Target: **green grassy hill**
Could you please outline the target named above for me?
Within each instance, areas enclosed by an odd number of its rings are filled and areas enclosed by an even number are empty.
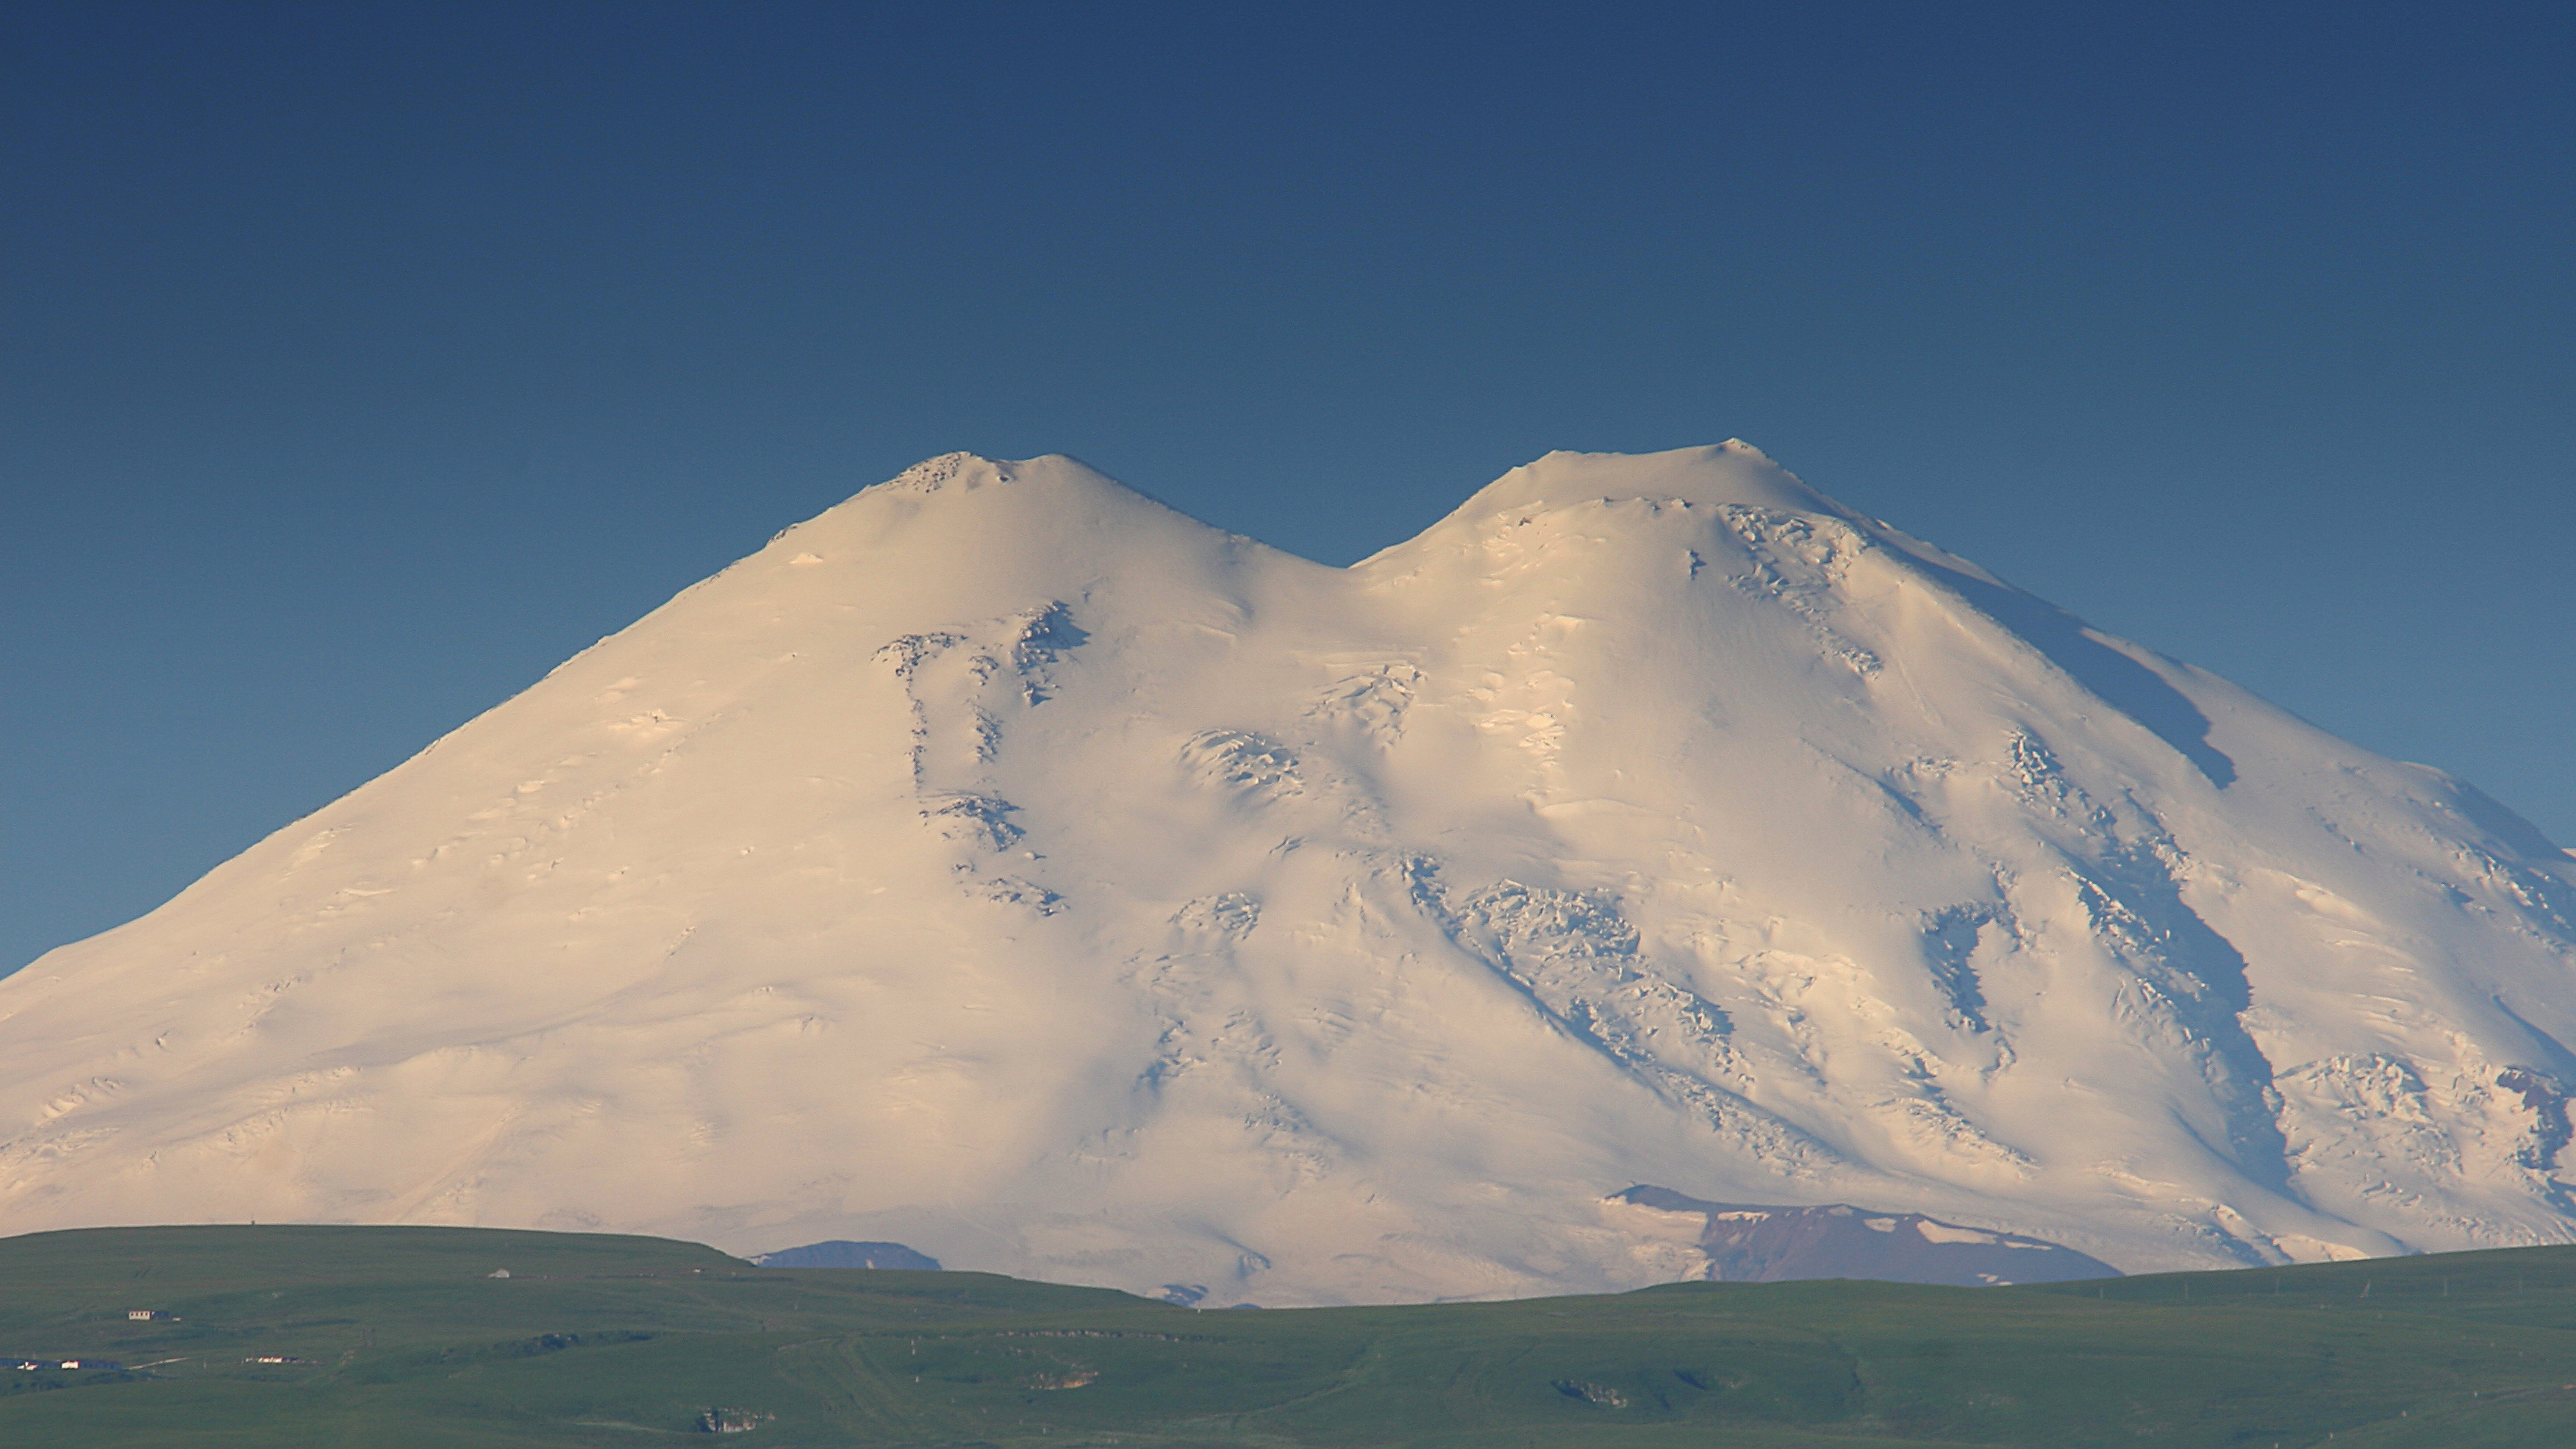
[[[2563,1446],[2576,1443],[2576,1247],[2004,1289],[1946,1289],[1852,1282],[1670,1285],[1628,1295],[1395,1308],[1196,1312],[1118,1294],[961,1273],[759,1269],[700,1246],[645,1238],[484,1230],[291,1227],[96,1229],[0,1239],[0,1444],[16,1446],[641,1446],[732,1428],[750,1446],[1554,1446],[1612,1449],[1894,1445]]]

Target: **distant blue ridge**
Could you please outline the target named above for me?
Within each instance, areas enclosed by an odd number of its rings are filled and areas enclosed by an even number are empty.
[[[751,1256],[749,1260],[758,1266],[789,1268],[829,1268],[943,1271],[939,1261],[900,1243],[830,1240]]]

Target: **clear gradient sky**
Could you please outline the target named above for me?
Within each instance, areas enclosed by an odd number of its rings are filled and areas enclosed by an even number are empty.
[[[1069,452],[1208,521],[1337,563],[1410,535],[1501,471],[1554,448],[1642,451],[1744,436],[1830,494],[1968,556],[2108,629],[2217,670],[2368,748],[2450,769],[2576,844],[2576,6],[1131,4],[83,4],[0,7],[0,971],[145,911],[250,842],[366,780],[784,527],[929,454]]]

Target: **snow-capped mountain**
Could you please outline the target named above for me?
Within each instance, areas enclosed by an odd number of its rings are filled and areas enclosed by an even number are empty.
[[[0,980],[0,1231],[163,1220],[430,1222],[655,1231],[748,1251],[827,1237],[905,1243],[953,1266],[1283,1305],[1610,1289],[1709,1271],[1704,1234],[1616,1195],[1643,1183],[1697,1203],[1839,1204],[2045,1240],[2131,1271],[2576,1239],[2558,1169],[2576,1064],[2576,862],[2462,783],[2349,746],[2214,677],[2099,632],[1967,563],[1825,499],[1742,443],[1647,456],[1555,454],[1501,478],[1422,536],[1339,570],[1203,526],[1068,460],[933,459],[792,530],[368,785],[226,863],[158,911]]]

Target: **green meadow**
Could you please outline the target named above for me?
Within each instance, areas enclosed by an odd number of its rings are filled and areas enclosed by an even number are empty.
[[[1947,1289],[1855,1282],[1671,1285],[1623,1295],[1387,1308],[1194,1311],[1116,1294],[969,1273],[760,1269],[701,1246],[647,1238],[464,1229],[249,1226],[83,1230],[0,1239],[0,1445],[457,1447],[648,1446],[715,1435],[749,1446],[1458,1446],[1678,1449],[1683,1446],[2109,1445],[2552,1446],[2576,1445],[2576,1248],[2545,1248],[2006,1289]]]

